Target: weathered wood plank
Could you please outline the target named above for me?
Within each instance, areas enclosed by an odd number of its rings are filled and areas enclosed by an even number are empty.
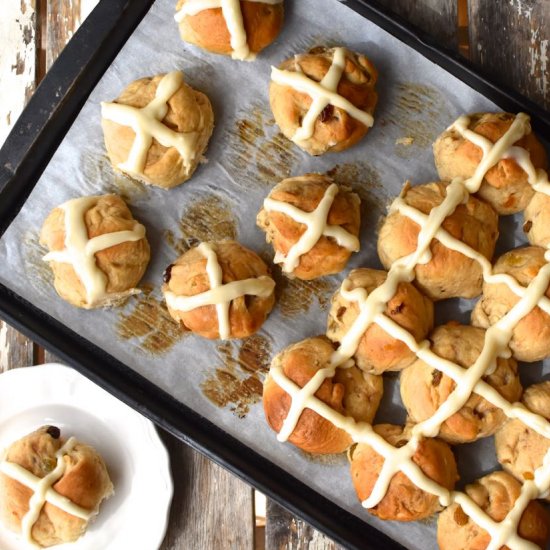
[[[33,343],[27,338],[5,323],[0,320],[0,373],[15,368],[27,366],[33,364]]]
[[[470,43],[475,46],[471,48],[471,59],[478,66],[493,80],[515,89],[524,94],[546,108],[550,108],[550,0],[509,0],[505,2],[489,2],[482,0],[470,0]]]
[[[4,142],[10,130],[35,88],[36,62],[37,49],[36,44],[36,13],[33,0],[13,0],[3,3],[2,16],[0,20],[0,37],[2,37],[2,49],[0,57],[0,73],[2,85],[2,100],[0,104],[0,145]]]
[[[207,548],[253,550],[254,531],[253,514],[253,492],[251,488],[189,447],[164,432],[161,435],[170,453],[174,483],[179,493],[175,495],[170,515],[170,528],[160,550],[201,550]]]
[[[48,0],[47,5],[47,23],[46,68],[48,70],[71,37],[79,26],[81,21],[81,0]],[[91,3],[87,0],[86,8],[89,12]]]
[[[0,57],[0,78],[1,86],[0,117],[0,146],[2,145],[23,108],[35,89],[37,61],[37,15],[34,1],[28,0],[14,1],[5,3],[0,21],[0,37],[2,37],[2,47]],[[0,372],[13,368],[29,365],[33,363],[33,346],[32,342],[0,320]]]
[[[343,550],[343,548],[321,533],[306,523],[296,518],[290,513],[273,501],[268,498],[267,505],[266,530],[266,550]]]
[[[456,50],[458,46],[457,0],[377,0],[379,4],[389,9],[437,40],[440,44],[452,50]]]

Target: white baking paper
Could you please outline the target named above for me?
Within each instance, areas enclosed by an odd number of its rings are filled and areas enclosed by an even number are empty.
[[[496,109],[490,101],[336,0],[286,1],[286,26],[278,39],[253,64],[207,53],[181,42],[173,17],[175,0],[157,1],[96,87],[17,218],[0,241],[0,282],[151,380],[155,384],[337,504],[364,519],[405,546],[425,550],[436,548],[434,520],[409,524],[377,521],[362,509],[354,493],[345,457],[311,458],[288,444],[279,444],[265,422],[258,398],[257,360],[265,367],[271,357],[290,343],[325,332],[328,299],[346,273],[317,282],[280,285],[279,302],[257,338],[247,342],[211,342],[192,335],[180,335],[178,328],[162,313],[160,288],[163,271],[187,245],[206,237],[233,237],[269,259],[272,255],[255,223],[255,217],[270,188],[285,176],[333,170],[336,178],[352,184],[364,199],[361,252],[354,256],[348,268],[377,265],[375,229],[386,204],[398,193],[405,179],[417,184],[437,179],[431,148],[434,138],[462,113]],[[55,294],[37,239],[43,221],[53,208],[71,198],[118,191],[127,199],[136,218],[146,225],[153,256],[144,281],[151,294],[131,299],[121,310],[85,311],[69,306]],[[217,122],[204,163],[190,182],[170,191],[136,184],[113,172],[105,155],[100,124],[100,102],[113,100],[131,80],[177,69],[183,70],[188,83],[211,97]],[[311,158],[280,135],[269,110],[268,93],[270,66],[316,45],[344,45],[369,56],[379,69],[379,100],[374,127],[360,144],[344,153]],[[489,438],[475,444],[455,448],[462,474],[460,486],[495,468],[493,439]],[[396,376],[387,376],[385,384],[386,394],[377,421],[403,421]],[[453,317],[467,323],[472,302],[456,301],[437,305],[439,322]],[[501,250],[520,241],[517,218],[504,220]],[[549,369],[534,364],[523,369],[528,378],[538,378]],[[218,407],[205,395],[214,395],[218,384],[228,405]],[[239,392],[253,394],[247,401]]]

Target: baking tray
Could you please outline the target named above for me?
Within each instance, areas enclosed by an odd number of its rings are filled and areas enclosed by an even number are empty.
[[[57,354],[78,370],[161,426],[240,476],[347,547],[358,548],[400,548],[397,543],[299,481],[172,397],[119,361],[0,284],[0,315],[11,324]],[[38,89],[0,152],[0,236],[4,233],[24,203],[66,133],[94,87],[152,4],[153,0],[102,0],[73,38]],[[546,140],[550,139],[550,115],[519,94],[499,88],[481,75],[455,54],[444,50],[400,20],[390,15],[374,3],[360,0],[349,0],[344,3],[493,101],[505,110],[528,112],[532,116],[534,129]]]

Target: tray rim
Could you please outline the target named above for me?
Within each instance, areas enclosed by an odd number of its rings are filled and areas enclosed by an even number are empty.
[[[75,369],[160,426],[260,490],[347,548],[403,548],[399,543],[351,513],[341,508],[171,396],[130,368],[4,286],[0,283],[0,317],[35,341],[53,351]],[[0,238],[19,212],[92,90],[155,0],[101,0],[63,51],[35,92],[0,151]],[[440,46],[432,39],[372,0],[339,0],[506,110],[528,112],[532,117],[534,130],[550,141],[550,113],[522,95],[492,82],[458,54]]]

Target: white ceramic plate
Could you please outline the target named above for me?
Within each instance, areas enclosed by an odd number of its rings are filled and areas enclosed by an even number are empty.
[[[101,505],[100,512],[83,537],[73,544],[60,545],[53,548],[72,550],[96,550],[157,549],[164,539],[173,490],[168,454],[152,423],[71,368],[56,364],[16,369],[0,375],[0,449],[5,449],[14,441],[43,425],[55,425],[61,429],[62,435],[75,437],[97,449],[105,461],[115,488],[115,494]],[[0,526],[0,550],[20,550],[28,547],[23,540]]]

